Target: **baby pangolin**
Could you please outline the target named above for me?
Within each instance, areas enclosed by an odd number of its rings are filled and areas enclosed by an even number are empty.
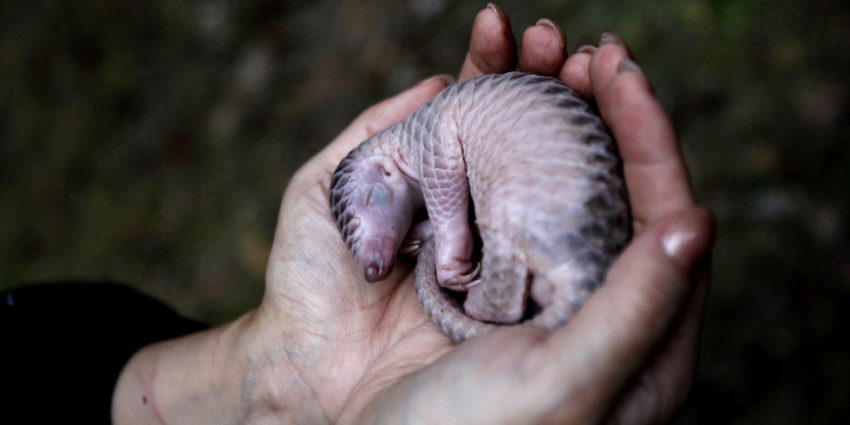
[[[330,209],[344,240],[371,283],[384,278],[392,271],[399,250],[419,252],[416,274],[416,291],[428,317],[456,343],[487,332],[495,326],[528,322],[551,331],[567,322],[603,280],[608,268],[631,237],[628,201],[617,148],[598,115],[571,89],[554,78],[517,72],[482,76],[451,85],[404,120],[369,137],[343,159],[333,175],[330,187]],[[412,223],[421,208],[427,210],[427,221]],[[476,236],[480,236],[481,252],[476,254]]]

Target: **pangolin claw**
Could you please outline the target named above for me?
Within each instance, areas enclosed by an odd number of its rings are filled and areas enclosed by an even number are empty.
[[[423,245],[422,241],[418,240],[412,240],[404,244],[399,250],[400,254],[408,255],[411,257],[417,257],[421,251]]]
[[[475,268],[468,273],[456,276],[449,282],[441,283],[442,287],[450,290],[462,292],[468,291],[472,287],[481,282],[479,276],[481,269],[481,263],[477,261]]]

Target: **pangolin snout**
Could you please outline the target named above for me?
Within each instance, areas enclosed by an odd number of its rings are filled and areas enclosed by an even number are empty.
[[[374,282],[385,279],[392,271],[394,267],[397,248],[392,237],[380,237],[366,242],[367,247],[359,247],[358,251],[368,253],[369,258],[361,262],[366,280],[370,282]]]

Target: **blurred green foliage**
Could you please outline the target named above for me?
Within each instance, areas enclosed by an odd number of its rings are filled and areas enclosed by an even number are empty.
[[[0,290],[25,282],[61,279],[120,279],[162,299],[186,315],[217,324],[232,319],[259,302],[280,196],[294,170],[335,136],[359,111],[433,73],[456,72],[464,56],[471,20],[484,3],[439,0],[375,1],[63,1],[35,1],[2,3],[0,17]],[[676,124],[700,200],[717,213],[719,232],[700,374],[694,397],[679,423],[840,423],[850,399],[848,349],[850,283],[850,190],[850,103],[850,6],[839,1],[690,0],[677,2],[512,0],[499,3],[512,18],[516,35],[544,15],[562,24],[572,49],[596,41],[603,28],[614,28],[624,36]]]

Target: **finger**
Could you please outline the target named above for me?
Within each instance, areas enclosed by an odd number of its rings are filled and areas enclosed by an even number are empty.
[[[448,75],[437,75],[424,80],[413,87],[397,95],[372,106],[359,115],[345,130],[314,159],[322,163],[331,163],[333,167],[356,146],[370,136],[404,119],[417,108],[442,90],[454,80]]]
[[[516,43],[513,35],[509,18],[501,8],[492,3],[488,3],[486,8],[479,12],[474,21],[470,41],[470,46],[459,75],[459,81],[491,73],[497,73],[506,72],[514,68],[516,61]]]
[[[555,365],[540,372],[551,379],[574,383],[564,391],[574,390],[582,393],[574,401],[593,406],[591,410],[604,411],[609,409],[619,393],[635,375],[667,333],[686,304],[693,289],[693,274],[696,267],[709,251],[713,238],[713,220],[711,214],[699,207],[693,207],[675,216],[652,225],[637,237],[612,267],[604,284],[588,301],[570,323],[553,334],[546,354],[557,359],[542,360],[541,364]],[[581,365],[581,370],[563,368],[559,370],[558,365]],[[570,409],[570,401],[562,408]]]
[[[624,172],[629,192],[636,232],[640,231],[644,225],[693,205],[693,197],[686,167],[671,123],[666,113],[654,95],[648,82],[638,67],[629,57],[629,53],[622,41],[615,33],[606,31],[601,38],[600,46],[590,61],[589,72],[593,93],[605,122],[609,125],[616,140],[623,160]]]
[[[597,48],[591,45],[583,45],[573,54],[568,57],[561,68],[559,74],[559,79],[567,85],[575,90],[585,99],[592,99],[593,95],[589,72],[589,67],[591,59]]]
[[[565,61],[566,38],[559,26],[549,19],[544,18],[537,21],[535,26],[527,28],[523,35],[523,41],[519,56],[518,70],[544,75],[557,75]]]
[[[681,318],[676,325],[670,337],[660,348],[652,361],[631,384],[617,403],[616,409],[609,419],[608,423],[667,423],[689,396],[692,385],[698,358],[699,338],[708,290],[707,270],[693,292]]]

